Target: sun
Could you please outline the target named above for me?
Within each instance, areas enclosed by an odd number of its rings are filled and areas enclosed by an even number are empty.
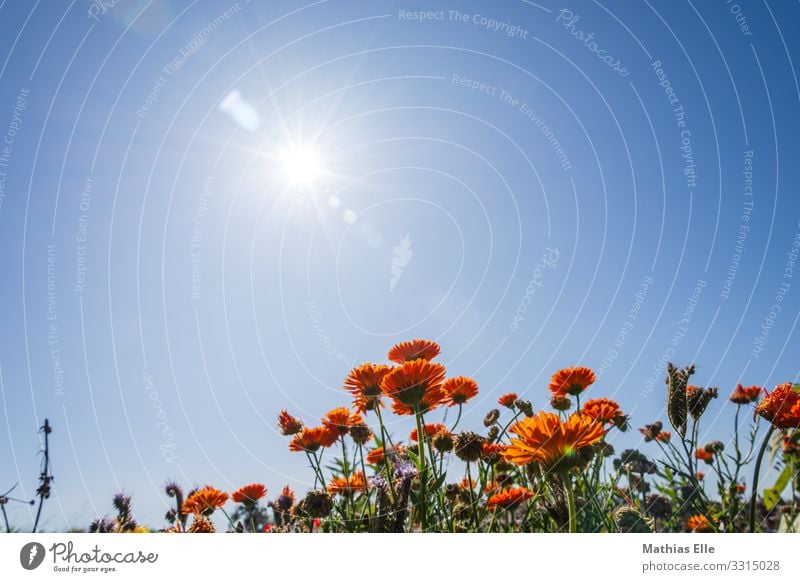
[[[323,171],[322,159],[319,152],[314,146],[291,144],[280,148],[277,153],[277,158],[283,177],[288,184],[294,186],[309,187],[316,183]]]

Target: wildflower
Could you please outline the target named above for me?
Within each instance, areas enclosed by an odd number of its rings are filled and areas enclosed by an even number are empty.
[[[213,533],[216,531],[211,521],[207,517],[196,515],[191,526],[189,527],[188,532],[191,533]]]
[[[446,399],[446,404],[450,407],[463,404],[478,394],[478,385],[473,379],[463,376],[447,379],[442,386]]]
[[[687,408],[690,415],[696,420],[702,416],[711,400],[718,397],[718,388],[701,388],[690,384],[686,389]]]
[[[711,530],[712,526],[707,517],[700,514],[689,517],[686,523],[686,526],[689,531],[696,532],[703,532]]]
[[[385,457],[384,454],[384,447],[377,447],[367,453],[366,457],[366,461],[371,464],[377,464],[382,463]]]
[[[626,449],[620,454],[619,458],[614,460],[613,464],[615,469],[624,468],[627,472],[639,474],[652,474],[656,472],[657,466],[651,461],[645,455],[634,449]]]
[[[667,431],[662,431],[657,435],[655,440],[667,444],[670,442],[672,433]]]
[[[695,454],[696,458],[705,462],[710,465],[713,464],[714,452],[708,451],[704,448],[698,448]]]
[[[517,399],[517,393],[511,392],[501,396],[498,400],[498,404],[511,409],[514,408],[515,402]]]
[[[379,406],[383,406],[380,399],[382,395],[381,382],[388,372],[392,369],[390,366],[367,363],[353,369],[344,381],[344,388],[350,392],[353,396],[353,406],[359,412],[364,413],[368,410],[373,410]]]
[[[458,458],[466,462],[473,462],[479,460],[482,454],[485,439],[476,433],[469,431],[465,431],[458,434],[455,439],[455,452]]]
[[[668,497],[656,494],[651,494],[646,499],[646,512],[653,517],[659,519],[668,519],[672,514],[672,501]]]
[[[424,425],[424,430],[426,437],[431,437],[438,433],[443,431],[448,433],[447,428],[444,424],[438,423],[433,423]],[[410,440],[416,442],[418,441],[418,434],[416,428],[411,431],[409,438]]]
[[[207,516],[213,513],[217,509],[221,507],[227,502],[229,497],[227,493],[221,491],[211,486],[207,486],[190,494],[182,506],[182,511],[187,514],[194,514],[197,516]]]
[[[335,443],[339,435],[338,433],[324,426],[310,428],[305,428],[299,433],[294,436],[289,445],[290,451],[297,452],[315,452],[321,447],[329,447]]]
[[[477,486],[477,482],[473,479],[469,479],[465,477],[459,482],[459,487],[463,490],[475,489]]]
[[[756,402],[760,397],[764,389],[758,386],[744,387],[740,384],[737,384],[736,388],[734,389],[729,398],[730,401],[736,404],[742,405]]]
[[[541,411],[538,415],[518,421],[509,430],[520,438],[512,438],[510,446],[503,454],[504,458],[519,465],[537,463],[546,471],[566,471],[581,463],[578,454],[582,449],[591,445],[600,440],[604,433],[602,426],[586,416],[573,415],[565,423],[554,413]]]
[[[488,498],[487,506],[489,510],[494,511],[501,509],[510,509],[516,507],[522,502],[533,497],[534,493],[524,487],[517,487],[515,488],[506,488]]]
[[[433,436],[432,443],[435,450],[440,453],[444,453],[452,450],[454,446],[454,440],[452,434],[447,429],[440,431]]]
[[[703,447],[707,452],[715,453],[713,454],[724,452],[725,444],[718,440],[714,440],[716,441],[711,441]]]
[[[561,411],[565,411],[569,410],[572,406],[572,400],[567,396],[555,394],[550,399],[551,406],[556,410]]]
[[[282,435],[289,436],[299,433],[303,427],[302,421],[293,416],[285,409],[279,413],[278,420],[278,426]]]
[[[549,390],[554,394],[561,396],[571,395],[574,396],[579,395],[595,382],[596,378],[594,373],[591,369],[584,367],[573,367],[560,370],[552,376],[549,386]]]
[[[659,421],[654,422],[656,423],[646,425],[638,430],[644,435],[645,442],[649,442],[657,439],[661,431],[663,424]]]
[[[393,411],[400,415],[408,415],[416,413],[424,413],[434,409],[443,403],[445,396],[442,386],[446,372],[445,367],[440,364],[434,364],[424,359],[418,359],[406,363],[394,369],[385,376],[381,385],[383,392],[393,400],[392,407]]]
[[[346,407],[338,407],[329,411],[322,419],[322,425],[328,429],[341,435],[346,435],[349,431],[351,426],[364,422],[359,413],[353,413]]]
[[[315,490],[316,491],[309,491],[304,499],[300,501],[295,510],[300,516],[312,518],[320,518],[328,516],[331,512],[333,508],[333,500],[328,492]]]
[[[273,505],[280,511],[284,512],[288,512],[293,506],[295,502],[295,495],[291,488],[287,484],[280,494],[276,499]]]
[[[742,483],[736,483],[735,486],[737,494],[741,494],[745,493],[746,489],[746,485]]]
[[[402,481],[407,481],[414,478],[417,474],[417,470],[413,463],[406,461],[400,461],[395,464],[395,476]]]
[[[356,492],[365,491],[367,483],[363,472],[359,471],[347,477],[337,477],[333,478],[327,488],[328,492],[334,495],[339,494],[343,494],[347,495]]]
[[[766,394],[759,403],[756,408],[756,413],[766,419],[774,426],[779,429],[796,428],[800,428],[800,393],[795,385],[787,382],[776,387],[773,391]]]
[[[93,520],[88,529],[88,533],[111,533],[115,531],[116,527],[116,523],[112,520],[104,517]]]
[[[532,417],[533,413],[532,402],[528,401],[518,398],[514,404],[517,409],[524,413],[526,417]]]
[[[400,364],[418,359],[431,360],[440,354],[440,346],[436,343],[432,341],[419,339],[414,340],[402,342],[392,347],[388,354],[388,359],[393,362]]]
[[[699,482],[700,481],[704,480],[705,474],[704,472],[698,471],[696,474],[696,478]]]
[[[619,419],[624,417],[620,409],[620,405],[614,400],[606,398],[598,398],[586,401],[586,402],[581,410],[581,414],[593,419],[602,425],[615,423]]]
[[[354,442],[359,445],[363,445],[372,439],[373,433],[370,427],[363,423],[355,424],[350,427],[350,435]]]
[[[491,464],[495,463],[501,459],[504,452],[508,449],[508,445],[499,443],[484,443],[482,450],[482,457]]]
[[[255,483],[253,484],[247,485],[234,492],[231,497],[234,502],[237,503],[253,504],[262,498],[267,495],[267,489],[263,484]]]
[[[496,409],[492,409],[484,418],[483,423],[485,427],[490,427],[496,423],[500,416],[500,411]]]

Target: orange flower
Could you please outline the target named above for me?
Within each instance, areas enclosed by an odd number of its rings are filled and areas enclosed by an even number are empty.
[[[285,409],[279,413],[278,420],[278,426],[282,435],[287,436],[296,434],[302,430],[303,426],[302,421],[293,416]]]
[[[305,428],[299,433],[295,435],[289,445],[290,451],[297,452],[315,452],[321,447],[329,447],[338,440],[339,433],[324,426],[310,428]]]
[[[424,429],[426,436],[430,438],[440,432],[449,432],[444,424],[438,423],[432,423],[430,424],[425,424]],[[418,442],[418,434],[416,428],[411,431],[409,438],[411,441]]]
[[[322,425],[332,431],[345,436],[349,431],[350,427],[362,423],[363,420],[359,413],[353,413],[346,407],[338,407],[329,411],[322,419]]]
[[[594,373],[591,369],[584,367],[573,367],[560,370],[552,376],[549,386],[549,390],[554,394],[561,396],[571,395],[575,396],[580,394],[596,381],[596,377]]]
[[[699,514],[689,517],[686,523],[686,526],[689,531],[698,532],[702,532],[711,530],[712,526],[708,519],[704,515]]]
[[[434,409],[444,402],[445,394],[442,387],[446,371],[444,365],[432,363],[424,359],[418,359],[405,363],[389,372],[384,378],[381,385],[383,392],[393,400],[392,408],[395,413],[401,415],[410,415],[416,412],[424,413]]]
[[[366,491],[366,480],[363,472],[358,471],[346,478],[344,477],[337,477],[333,478],[327,488],[327,491],[332,494],[348,494],[359,491]]]
[[[431,360],[440,354],[440,346],[435,342],[429,340],[416,339],[399,343],[392,347],[388,353],[388,359],[393,362],[400,364],[418,359]]]
[[[695,455],[698,460],[702,460],[709,464],[713,464],[714,452],[708,451],[704,448],[697,448]]]
[[[488,500],[487,505],[489,510],[494,511],[501,509],[507,509],[515,507],[521,502],[533,497],[533,492],[523,487],[507,488],[491,496]]]
[[[456,405],[463,404],[478,394],[478,385],[473,379],[463,376],[447,379],[443,385],[443,389],[446,395],[446,404],[451,407]]]
[[[485,485],[484,490],[485,493],[490,494],[496,491],[499,491],[503,489],[497,481],[490,481]]]
[[[255,483],[253,484],[247,485],[241,488],[232,494],[232,500],[236,503],[253,503],[267,495],[267,488],[262,484]]]
[[[204,516],[208,516],[226,503],[229,497],[227,493],[221,491],[211,486],[207,486],[192,493],[184,502],[181,508],[182,512],[186,514],[192,514]]]
[[[387,454],[391,455],[396,454],[401,454],[404,448],[398,445],[393,448],[389,448],[387,452],[384,447],[378,447],[368,452],[366,456],[366,461],[370,464],[378,464],[383,462]]]
[[[615,420],[623,416],[620,409],[620,405],[614,400],[606,398],[589,399],[584,405],[580,413],[593,419],[601,424],[610,424],[615,422]]]
[[[498,461],[508,448],[508,445],[500,443],[484,443],[482,450],[482,458],[486,461],[492,464]]]
[[[785,383],[776,387],[771,393],[767,393],[759,403],[756,408],[756,413],[769,421],[774,426],[779,429],[794,428],[800,428],[800,394],[793,384],[789,383]]]
[[[705,474],[704,472],[697,472],[696,475],[697,480],[700,481],[704,480]]]
[[[505,407],[509,408],[513,408],[514,404],[518,397],[516,393],[511,392],[501,396],[498,400],[498,404]]]
[[[757,401],[760,397],[764,389],[758,386],[744,387],[740,384],[738,384],[731,394],[729,398],[730,401],[737,404],[748,404]]]
[[[655,440],[665,443],[669,443],[671,439],[671,432],[666,431],[662,431],[657,435],[656,436]]]
[[[520,438],[511,438],[511,443],[503,456],[508,460],[519,465],[537,463],[546,471],[562,472],[575,467],[581,463],[578,454],[582,449],[596,443],[604,436],[603,426],[590,418],[580,415],[573,415],[564,423],[557,414],[541,411],[538,415],[523,419],[512,426],[509,430]]]
[[[459,486],[463,489],[475,489],[477,485],[477,483],[474,479],[472,480],[468,479],[465,477],[460,481]]]
[[[353,405],[356,410],[363,413],[369,410],[374,410],[378,405],[383,406],[380,399],[382,395],[381,383],[385,375],[392,369],[390,366],[367,363],[352,370],[344,382],[344,388],[353,394],[354,401]]]

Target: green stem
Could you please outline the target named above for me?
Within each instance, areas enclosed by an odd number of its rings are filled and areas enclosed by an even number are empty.
[[[765,436],[757,456],[753,479],[752,492],[750,503],[749,527],[751,533],[755,533],[755,521],[758,490],[758,483],[762,460],[770,439],[775,429],[775,425],[771,425]]]
[[[419,411],[415,411],[415,415],[417,427],[418,443],[417,454],[417,467],[419,475],[420,485],[420,522],[423,533],[427,526],[427,493],[426,456],[423,443],[420,439],[422,439],[424,434],[424,430],[422,422],[422,415]]]
[[[569,533],[577,533],[577,521],[576,508],[574,496],[570,482],[569,475],[566,473],[562,473],[561,477],[563,482],[565,492],[567,497],[569,514]]]

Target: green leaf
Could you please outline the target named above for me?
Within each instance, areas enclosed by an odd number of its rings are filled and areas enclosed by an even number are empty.
[[[788,484],[792,476],[791,466],[785,466],[783,470],[778,477],[774,485],[770,488],[764,490],[764,502],[767,510],[770,510],[775,507],[780,500],[781,494]]]

